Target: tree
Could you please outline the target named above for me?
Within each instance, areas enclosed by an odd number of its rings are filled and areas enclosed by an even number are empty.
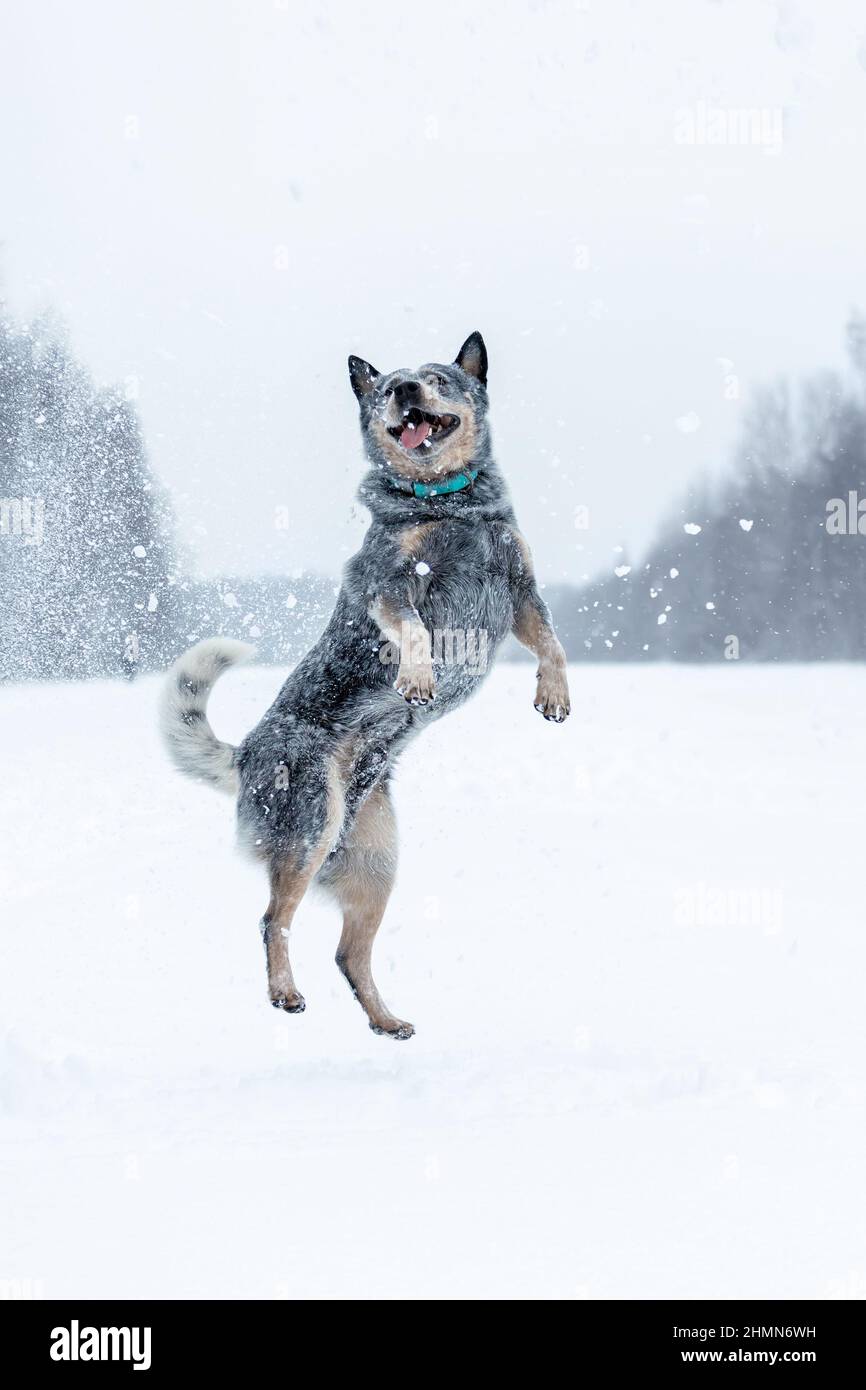
[[[9,523],[0,541],[0,576],[4,597],[0,629],[0,676],[7,678],[49,678],[128,674],[140,665],[161,665],[170,637],[169,591],[175,566],[172,517],[168,501],[150,473],[133,407],[114,389],[98,389],[72,356],[62,334],[49,320],[21,327],[0,311],[0,496],[5,500]]]

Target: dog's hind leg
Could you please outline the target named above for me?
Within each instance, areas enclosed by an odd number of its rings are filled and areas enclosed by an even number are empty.
[[[343,909],[343,927],[336,956],[337,964],[366,1013],[372,1031],[398,1039],[407,1039],[414,1034],[413,1025],[393,1015],[382,1000],[372,976],[371,959],[373,944],[393,886],[397,858],[396,825],[393,808],[387,786],[380,783],[367,796],[357,814],[347,839],[320,875],[318,882],[337,899]]]
[[[289,931],[294,914],[310,881],[309,875],[294,868],[289,861],[273,864],[271,871],[271,899],[261,923],[262,940],[266,951],[269,996],[273,1007],[292,1013],[302,1012],[305,1008],[305,1000],[296,987],[289,957]]]
[[[293,850],[271,859],[270,868],[271,895],[269,905],[260,925],[266,953],[269,997],[273,1007],[292,1013],[300,1013],[306,1008],[305,1000],[296,987],[289,957],[289,933],[296,910],[309,885],[321,868],[332,848],[343,817],[344,801],[339,769],[335,766],[330,773],[327,813],[311,849],[308,843],[303,851]]]

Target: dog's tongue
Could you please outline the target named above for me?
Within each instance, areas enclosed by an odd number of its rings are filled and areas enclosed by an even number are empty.
[[[400,442],[403,447],[409,449],[414,449],[420,446],[427,437],[430,431],[430,423],[423,418],[416,423],[407,423],[404,427],[400,436]]]

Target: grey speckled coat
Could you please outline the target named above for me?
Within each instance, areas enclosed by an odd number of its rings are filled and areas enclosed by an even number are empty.
[[[487,417],[487,354],[479,334],[468,338],[455,362],[381,374],[361,359],[350,358],[350,377],[359,402],[363,441],[370,466],[358,493],[373,518],[360,551],[348,562],[334,612],[322,636],[287,679],[272,706],[236,751],[215,738],[205,716],[206,698],[215,676],[242,653],[237,644],[202,643],[181,659],[169,677],[162,725],[171,753],[182,770],[237,792],[240,839],[271,868],[272,899],[264,924],[272,1003],[293,1012],[304,1007],[288,968],[288,922],[310,881],[330,890],[344,908],[344,931],[338,959],[375,1030],[401,1038],[412,1031],[385,1008],[371,980],[370,950],[393,877],[397,849],[387,781],[396,757],[408,739],[470,697],[483,681],[503,640],[512,632],[539,657],[536,709],[558,723],[569,711],[564,659],[535,582],[529,550],[519,533],[506,486],[492,455]]]

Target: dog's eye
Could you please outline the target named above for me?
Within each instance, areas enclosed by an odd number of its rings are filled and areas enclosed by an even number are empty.
[[[448,379],[439,374],[434,374],[434,380],[437,386],[444,389],[448,387]]]

